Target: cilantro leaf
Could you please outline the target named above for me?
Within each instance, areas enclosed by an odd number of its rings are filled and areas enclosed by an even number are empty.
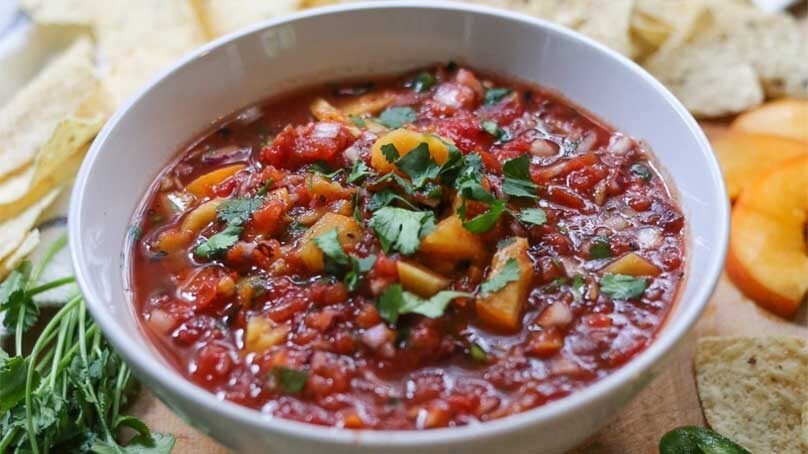
[[[217,208],[217,213],[220,220],[227,223],[236,223],[240,224],[248,221],[253,212],[260,208],[264,202],[263,197],[256,197],[252,198],[244,197],[230,199],[223,201]]]
[[[518,280],[520,276],[520,266],[515,258],[509,258],[500,271],[481,284],[480,290],[482,295],[485,296],[500,290],[510,283]]]
[[[638,176],[648,183],[652,178],[652,174],[650,170],[644,165],[639,163],[635,163],[630,167],[630,171],[634,174]]]
[[[591,259],[601,259],[608,258],[612,257],[610,246],[610,242],[608,237],[600,235],[596,237],[591,243],[589,249],[589,254]]]
[[[26,377],[29,365],[28,360],[18,356],[17,356],[0,361],[0,388],[0,415],[10,410],[23,400],[25,396],[26,381]],[[38,373],[34,372],[34,389],[39,385],[39,377]]]
[[[335,228],[314,238],[313,240],[316,245],[323,253],[327,257],[340,265],[348,265],[350,260],[348,256],[344,251],[338,237],[338,230]]]
[[[490,203],[496,200],[491,193],[483,187],[481,183],[483,164],[481,156],[477,153],[472,153],[465,156],[463,159],[462,167],[455,181],[455,187],[463,198]]]
[[[503,201],[499,200],[495,200],[489,205],[489,209],[483,213],[478,215],[471,219],[463,221],[463,227],[470,232],[477,234],[486,232],[492,229],[505,211],[505,205]],[[464,213],[463,207],[460,208]]]
[[[422,72],[416,76],[411,83],[411,86],[414,91],[418,93],[422,93],[430,89],[436,82],[436,78],[430,73],[426,72]]]
[[[373,193],[368,204],[368,210],[375,211],[381,208],[389,205],[395,201],[396,201],[413,210],[417,208],[409,201],[403,197],[397,194],[393,190],[386,188],[378,192]]]
[[[402,171],[409,176],[414,186],[418,188],[422,187],[427,181],[438,177],[441,168],[432,157],[429,151],[428,143],[422,142],[403,156],[399,158],[395,161],[395,165]]]
[[[175,444],[175,437],[169,434],[155,433],[151,433],[147,436],[139,435],[131,439],[126,446],[121,446],[116,443],[110,443],[104,440],[96,440],[92,446],[90,451],[96,454],[167,454],[171,452]]]
[[[510,140],[510,137],[506,130],[499,126],[496,121],[486,120],[481,121],[481,128],[499,141],[506,141]]]
[[[270,372],[275,382],[285,394],[297,394],[301,392],[305,386],[308,376],[308,372],[281,366],[274,366]]]
[[[411,107],[389,107],[381,113],[377,120],[382,125],[392,129],[399,128],[404,125],[416,121],[416,113]]]
[[[468,292],[448,291],[441,291],[426,300],[411,292],[403,291],[401,284],[397,283],[387,287],[378,302],[378,308],[380,316],[391,324],[395,325],[400,315],[405,314],[419,314],[431,318],[435,318],[443,315],[450,302],[454,299],[462,297],[468,298],[474,296]]]
[[[473,295],[467,292],[453,291],[441,291],[427,299],[422,298],[415,294],[410,292],[404,291],[402,294],[402,303],[399,309],[399,314],[419,314],[431,318],[435,318],[443,315],[450,302],[457,298],[471,298]]]
[[[194,248],[194,254],[202,258],[209,259],[224,254],[227,250],[238,242],[240,236],[243,231],[243,227],[239,224],[229,224],[220,232],[215,234]]]
[[[401,284],[396,283],[387,287],[380,297],[377,304],[379,315],[385,320],[394,325],[396,324],[399,314],[399,308],[403,303],[403,289]]]
[[[414,253],[418,249],[424,226],[428,228],[430,221],[434,227],[434,215],[429,212],[413,211],[389,206],[381,208],[375,212],[369,223],[376,233],[384,250],[388,252],[392,249],[397,250],[406,255]]]
[[[380,149],[385,158],[388,162],[393,163],[399,159],[400,155],[396,147],[392,143],[389,143],[381,145]]]
[[[0,313],[5,313],[2,325],[10,331],[15,330],[19,322],[23,323],[21,326],[23,331],[27,331],[36,323],[39,313],[39,308],[35,303],[30,295],[26,293],[26,288],[28,277],[24,271],[20,271],[21,267],[10,273],[6,280],[0,286]]]
[[[544,225],[547,221],[547,216],[544,210],[540,208],[529,208],[521,211],[518,216],[518,219],[524,223],[532,224],[537,225]]]
[[[312,172],[318,173],[331,180],[344,171],[342,168],[334,170],[324,161],[320,160],[313,163],[309,166],[308,170]]]
[[[493,105],[498,103],[507,96],[512,93],[512,90],[507,88],[489,88],[485,90],[484,101],[484,105]]]
[[[516,197],[525,197],[537,199],[538,197],[536,193],[538,188],[531,178],[529,173],[530,159],[527,154],[508,160],[503,165],[503,172],[505,179],[502,189],[506,194]]]
[[[363,128],[367,126],[366,121],[362,118],[353,114],[349,114],[348,117],[355,125],[361,128]]]
[[[570,285],[575,296],[579,298],[583,296],[584,291],[586,283],[585,279],[583,275],[578,274],[573,277]]]
[[[354,164],[350,173],[347,179],[348,183],[357,184],[361,183],[366,178],[375,174],[375,172],[361,160],[357,160]]]
[[[377,256],[372,254],[366,257],[360,258],[350,256],[351,264],[351,269],[345,276],[344,280],[349,291],[355,291],[358,287],[363,275],[370,271],[376,263]]]
[[[601,278],[600,285],[601,292],[613,299],[633,299],[642,295],[647,287],[647,280],[644,278],[618,274],[606,274]]]

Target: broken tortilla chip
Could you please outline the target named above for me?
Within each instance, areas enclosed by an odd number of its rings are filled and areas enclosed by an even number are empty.
[[[801,412],[803,404],[808,396],[808,339],[798,337],[732,338],[709,337],[700,339],[697,345],[695,364],[698,392],[707,421],[715,431],[735,441],[755,453],[803,454],[800,440]]]
[[[40,147],[47,142],[61,121],[78,111],[84,101],[97,90],[98,82],[94,74],[92,47],[88,38],[82,37],[50,64],[0,110],[0,179],[12,172],[19,170],[33,161]]]
[[[0,280],[4,279],[7,275],[19,265],[36,247],[39,243],[40,239],[39,229],[34,229],[27,234],[22,242],[12,254],[4,261],[0,263]]]
[[[204,43],[206,39],[196,13],[189,1],[185,0],[164,1],[160,0],[145,0],[134,2],[123,0],[107,0],[93,5],[90,12],[101,59],[110,68],[104,83],[119,104],[146,82],[187,52]]]
[[[90,4],[89,0],[20,0],[20,6],[35,22],[43,24],[88,24],[90,19],[89,10]]]
[[[302,6],[303,0],[281,0],[246,2],[237,8],[233,7],[232,0],[193,0],[207,35],[211,39],[227,34],[254,23],[280,15],[289,14],[298,10]]]
[[[52,190],[47,194],[14,218],[5,220],[0,223],[0,261],[4,260],[23,243],[30,230],[34,227],[42,212],[56,199],[62,188],[61,187]]]

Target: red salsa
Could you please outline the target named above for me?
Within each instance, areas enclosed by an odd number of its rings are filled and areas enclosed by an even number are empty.
[[[129,270],[137,313],[156,344],[186,377],[220,397],[283,418],[345,428],[422,429],[470,424],[518,413],[567,396],[618,369],[650,344],[673,305],[684,270],[684,219],[643,144],[611,128],[557,95],[534,86],[480,74],[452,63],[372,83],[346,83],[315,87],[245,109],[199,139],[159,176],[136,215]]]

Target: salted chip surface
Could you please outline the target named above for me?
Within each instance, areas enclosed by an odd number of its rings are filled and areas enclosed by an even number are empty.
[[[691,37],[696,30],[700,20],[708,12],[705,0],[636,0],[631,19],[631,34],[635,39],[635,44],[641,48],[640,57],[644,56],[664,47],[670,49],[675,48]]]
[[[77,112],[84,101],[95,92],[98,86],[98,80],[94,73],[92,46],[87,37],[81,37],[69,48],[46,67],[0,110],[0,181],[7,177],[10,173],[21,169],[33,161],[41,146],[47,142],[61,121]]]
[[[194,9],[189,0],[140,0],[135,2],[123,0],[109,0],[95,3],[91,9],[91,20],[96,36],[101,61],[108,67],[109,72],[105,79],[105,84],[118,104],[126,99],[146,82],[173,63],[183,55],[206,41],[205,35]]]
[[[54,201],[61,190],[61,187],[52,190],[47,194],[20,214],[12,218],[0,222],[0,262],[4,261],[13,251],[17,250],[24,241],[30,230],[32,230],[43,211]]]
[[[751,64],[732,53],[724,52],[720,46],[704,47],[685,46],[655,53],[645,64],[646,69],[671,90],[690,112],[699,117],[718,117],[741,111],[760,104],[765,98],[757,73]]]
[[[20,0],[20,8],[24,10],[34,21],[44,24],[78,24],[85,25],[89,23],[91,2],[90,0]]]
[[[203,24],[209,38],[215,38],[235,31],[251,24],[280,15],[292,13],[302,7],[303,0],[280,0],[244,2],[235,9],[232,0],[194,0]]]
[[[754,453],[802,454],[801,441],[801,414],[804,403],[808,397],[808,339],[797,337],[709,337],[698,340],[695,360],[696,377],[699,395],[707,422],[714,430],[744,446]]]

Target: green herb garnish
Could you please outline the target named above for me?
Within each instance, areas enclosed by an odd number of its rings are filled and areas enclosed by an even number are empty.
[[[347,178],[348,183],[355,184],[359,184],[367,178],[371,176],[375,175],[375,172],[361,160],[357,160],[354,164],[350,173]]]
[[[529,170],[530,166],[530,157],[526,154],[519,157],[508,160],[503,165],[503,173],[505,177],[504,183],[502,188],[503,192],[511,196],[518,197],[538,198],[537,193],[538,187],[531,179]]]
[[[589,254],[591,259],[603,259],[612,257],[610,246],[610,241],[608,237],[600,235],[594,238],[590,245],[589,250]]]
[[[422,72],[416,76],[411,83],[411,86],[414,91],[418,93],[422,93],[429,90],[436,82],[436,78],[430,73],[426,72]]]
[[[230,223],[222,231],[215,234],[194,248],[194,254],[202,258],[209,259],[225,253],[230,248],[237,243],[242,232],[243,228],[240,223]]]
[[[237,243],[243,231],[243,224],[249,220],[253,212],[260,208],[264,202],[264,197],[256,197],[252,198],[240,198],[230,199],[223,202],[217,207],[217,215],[219,220],[227,224],[224,229],[208,238],[194,248],[194,254],[201,258],[210,259],[223,254],[231,247]]]
[[[471,359],[477,362],[484,363],[488,361],[487,353],[484,348],[477,343],[472,343],[469,348],[469,355]]]
[[[419,247],[421,238],[434,228],[435,219],[431,212],[417,211],[412,211],[400,208],[387,206],[379,209],[373,215],[369,223],[376,233],[385,252],[392,250],[397,250],[403,254],[408,255],[414,253]]]
[[[618,274],[606,274],[601,278],[600,285],[601,292],[613,299],[633,299],[642,295],[647,287],[647,280],[644,278]]]
[[[370,255],[364,258],[358,258],[345,252],[339,240],[337,228],[336,228],[314,238],[315,245],[323,252],[326,272],[332,275],[339,277],[344,275],[344,281],[349,291],[354,291],[358,286],[363,276],[372,268],[376,260],[376,255]]]
[[[411,292],[403,291],[401,284],[397,283],[389,286],[381,296],[378,304],[379,312],[383,319],[394,325],[397,321],[400,315],[407,314],[419,314],[431,318],[435,318],[443,315],[450,302],[457,298],[469,298],[474,295],[466,292],[450,291],[441,291],[426,300]]]
[[[652,178],[652,174],[650,170],[644,165],[639,163],[635,163],[630,167],[630,171],[634,174],[638,176],[648,183]]]
[[[436,179],[441,171],[441,167],[437,163],[432,157],[429,151],[429,147],[427,143],[422,142],[413,149],[409,151],[395,161],[395,166],[409,176],[412,183],[416,188],[422,187],[427,181]]]
[[[377,121],[384,126],[393,129],[399,128],[406,124],[414,122],[416,119],[416,113],[411,107],[389,107],[382,112],[378,118]]]
[[[285,394],[299,394],[304,388],[308,378],[308,373],[304,371],[294,369],[282,366],[276,366],[271,369],[270,373],[275,382]]]
[[[482,120],[481,125],[482,129],[494,137],[499,141],[506,141],[510,139],[508,133],[494,121],[488,120]]]
[[[528,208],[521,211],[518,215],[518,219],[522,222],[527,224],[542,225],[547,222],[547,216],[544,210],[540,208]]]
[[[361,128],[365,128],[367,126],[366,121],[362,118],[358,116],[349,113],[348,117],[355,125]]]
[[[488,210],[480,214],[469,220],[463,220],[463,227],[470,232],[477,234],[486,232],[490,230],[496,225],[502,214],[506,211],[504,202],[500,200],[495,200],[490,203]],[[465,219],[465,204],[459,209],[461,219]]]
[[[229,224],[242,223],[248,221],[254,211],[258,209],[263,205],[264,201],[263,197],[248,198],[236,198],[223,201],[217,208],[218,219]]]
[[[510,283],[518,280],[520,276],[520,266],[515,258],[509,258],[501,270],[480,285],[481,295],[485,296],[500,290]]]
[[[484,105],[493,105],[498,103],[507,96],[511,94],[513,90],[506,88],[489,88],[485,90],[484,101]]]

